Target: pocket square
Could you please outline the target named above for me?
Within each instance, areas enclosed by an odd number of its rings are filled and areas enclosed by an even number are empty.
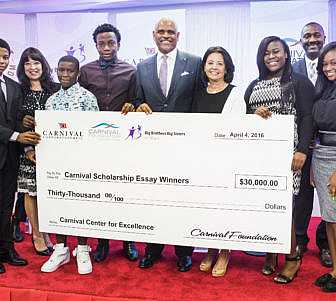
[[[183,71],[185,72],[181,73],[180,77],[181,77],[191,74],[187,71]]]

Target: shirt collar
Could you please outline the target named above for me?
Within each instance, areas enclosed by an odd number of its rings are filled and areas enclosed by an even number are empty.
[[[2,73],[0,76],[0,82],[6,83],[5,82],[4,76]]]
[[[177,48],[175,48],[175,49],[168,53],[169,54],[164,54],[158,50],[157,55],[157,59],[160,60],[161,60],[163,56],[167,56],[170,60],[171,59],[175,60],[177,55]]]
[[[76,83],[69,88],[65,90],[61,87],[60,92],[59,90],[60,94],[61,95],[71,95],[75,93],[80,87],[79,83],[78,82]]]
[[[305,54],[305,59],[308,66],[313,63],[315,63],[315,66],[317,66],[318,62],[318,57],[315,59],[313,60],[309,59]]]

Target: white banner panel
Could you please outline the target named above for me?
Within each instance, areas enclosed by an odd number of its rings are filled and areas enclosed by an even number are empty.
[[[41,231],[46,232],[137,241],[208,247],[263,251],[284,253],[289,252],[292,203],[292,175],[290,170],[293,144],[293,117],[278,116],[266,121],[255,115],[239,116],[208,114],[192,114],[156,113],[149,116],[134,112],[125,116],[115,112],[41,112],[36,114],[38,126],[35,130],[42,134],[42,141],[37,148],[37,172],[39,219]]]
[[[53,70],[53,76],[56,81],[57,80],[56,71],[58,60],[65,55],[71,55],[76,57],[79,61],[81,66],[91,61],[95,60],[99,57],[92,35],[96,27],[101,24],[108,22],[108,13],[73,13],[51,14],[45,13],[47,14],[38,14],[38,28],[39,48],[45,56]]]
[[[16,74],[18,64],[22,53],[25,48],[25,32],[24,15],[20,14],[0,14],[0,18],[3,25],[0,31],[0,37],[8,42],[10,46],[11,50],[10,62],[8,67],[3,74],[10,77],[15,80],[17,79]]]
[[[300,38],[302,27],[309,22],[319,22],[323,27],[327,36],[328,30],[328,1],[323,2],[305,1],[269,1],[265,2],[251,2],[251,49],[253,54],[252,57],[250,72],[252,79],[256,78],[258,73],[255,59],[256,57],[259,44],[264,37],[271,36],[278,36],[285,39],[290,48],[292,61],[293,63],[304,57],[304,51],[300,43]]]

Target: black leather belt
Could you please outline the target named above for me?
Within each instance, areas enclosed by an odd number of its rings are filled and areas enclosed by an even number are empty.
[[[319,132],[318,134],[319,144],[323,146],[335,146],[336,148],[336,132],[324,133]]]

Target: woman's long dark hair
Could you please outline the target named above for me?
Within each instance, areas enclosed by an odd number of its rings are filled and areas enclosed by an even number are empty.
[[[259,72],[259,79],[261,80],[265,80],[270,73],[269,69],[266,66],[264,60],[265,55],[268,45],[272,42],[280,42],[282,45],[287,56],[285,63],[283,67],[283,72],[281,78],[281,82],[284,83],[289,81],[292,73],[291,60],[290,51],[288,46],[285,41],[280,38],[276,36],[268,36],[263,39],[260,43],[257,54],[257,64]]]
[[[42,74],[40,79],[41,85],[44,90],[48,92],[52,92],[53,87],[53,83],[51,75],[51,69],[47,61],[43,55],[38,49],[33,47],[28,47],[30,48],[25,49],[22,54],[18,66],[17,71],[17,75],[18,79],[21,84],[24,91],[30,90],[31,85],[30,81],[25,72],[24,67],[25,63],[29,61],[29,58],[40,62],[42,66]]]
[[[317,72],[318,70],[318,76],[316,84],[316,89],[317,97],[320,98],[322,97],[322,93],[324,98],[329,98],[328,94],[331,94],[336,95],[336,82],[332,81],[329,80],[325,75],[323,71],[323,62],[325,57],[327,53],[333,50],[335,50],[336,52],[336,41],[329,43],[322,49],[322,50],[318,59]]]

